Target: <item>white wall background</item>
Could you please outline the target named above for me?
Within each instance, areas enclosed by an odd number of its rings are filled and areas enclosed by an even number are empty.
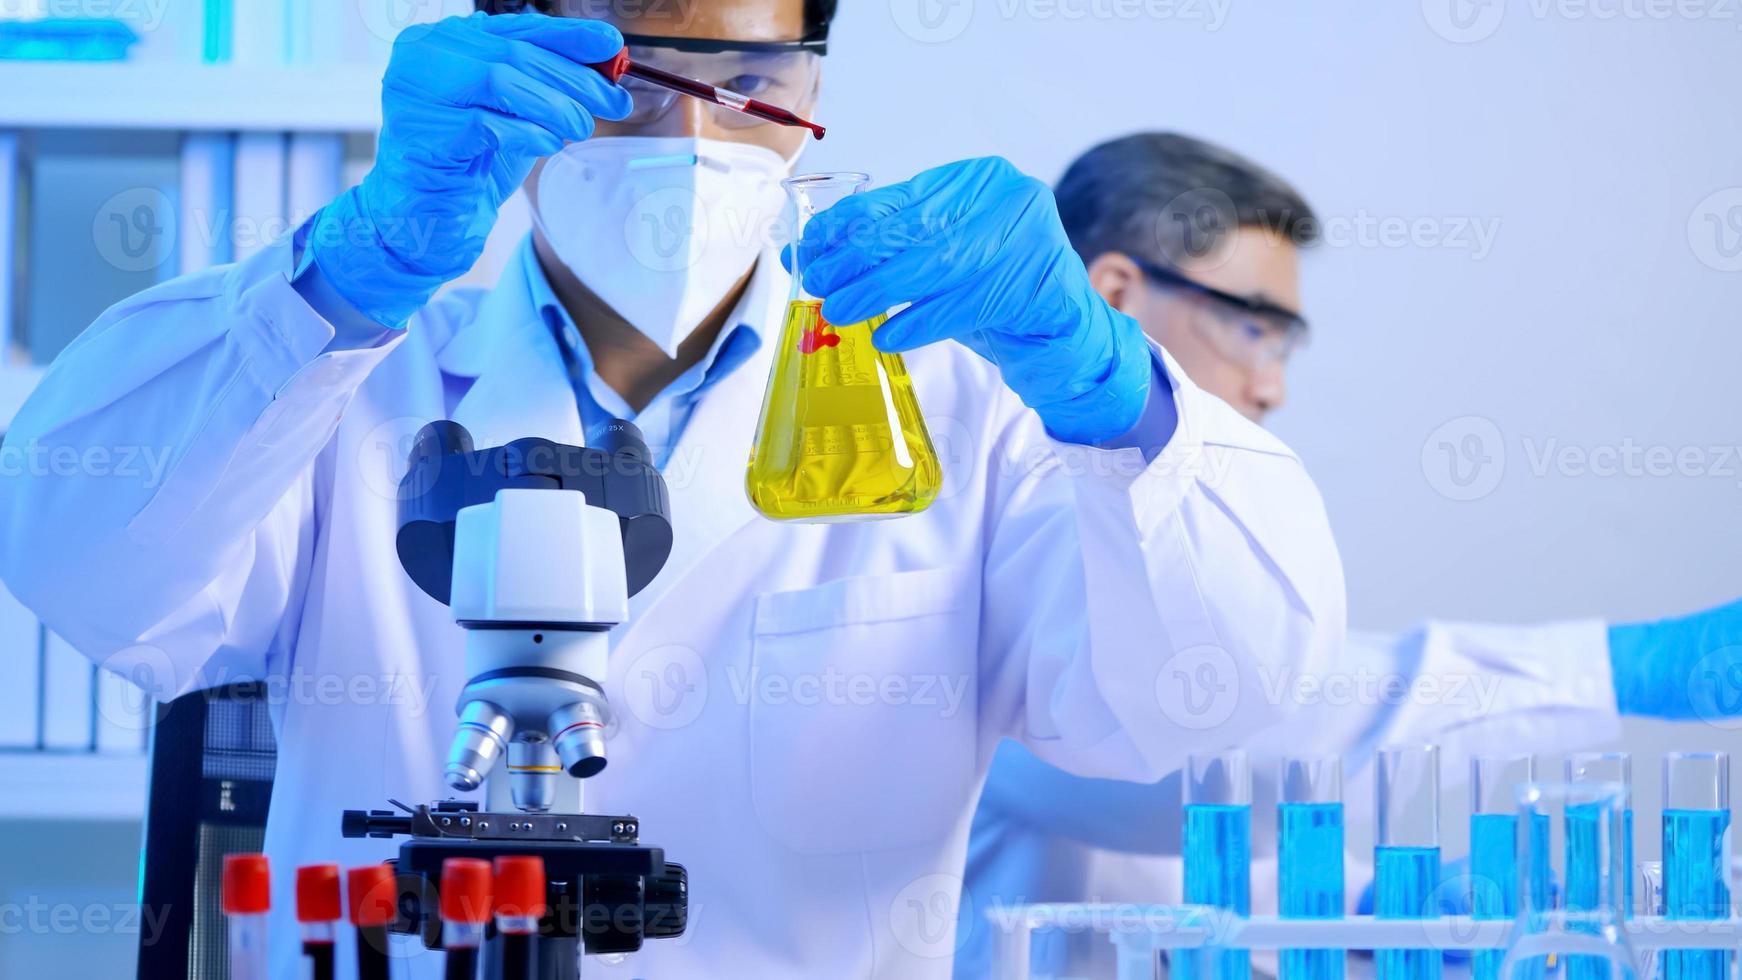
[[[845,3],[818,116],[832,128],[802,166],[865,169],[890,180],[954,157],[998,153],[1048,181],[1089,144],[1139,129],[1176,129],[1229,144],[1290,178],[1345,240],[1318,248],[1305,263],[1308,312],[1317,327],[1274,428],[1306,456],[1329,501],[1347,564],[1355,623],[1400,628],[1426,614],[1504,620],[1600,614],[1629,617],[1663,614],[1742,595],[1742,460],[1710,457],[1728,476],[1606,478],[1534,471],[1532,453],[1547,445],[1698,447],[1742,444],[1742,253],[1723,271],[1701,203],[1717,191],[1729,248],[1742,252],[1742,7],[1710,5],[1716,19],[1584,19],[1537,13],[1528,0],[1490,0],[1473,10],[1501,20],[1486,39],[1454,44],[1429,23],[1457,0],[1373,4],[1219,0],[1220,26],[1188,16],[1212,14],[1211,0],[1151,1],[1175,18],[1040,16],[1051,9],[1120,10],[1120,0],[933,0]],[[1492,492],[1472,502],[1448,499],[1446,456],[1422,449],[1440,424],[1470,415],[1491,422],[1500,432],[1504,471]],[[1422,245],[1355,242],[1361,218],[1426,225]],[[1598,9],[1654,8],[1659,0],[1597,0]],[[928,108],[940,121],[905,125],[896,113]],[[922,6],[947,19],[935,32],[918,28]],[[1465,222],[1494,231],[1484,255]]]
[[[1742,5],[1718,0],[1592,0],[1394,0],[1388,3],[1258,0],[887,0],[843,3],[818,116],[831,132],[800,164],[807,169],[862,169],[893,180],[944,160],[996,152],[1050,182],[1088,145],[1139,129],[1175,129],[1228,144],[1295,181],[1335,235],[1305,261],[1306,302],[1316,335],[1291,372],[1291,398],[1272,426],[1305,457],[1325,494],[1346,563],[1354,625],[1400,629],[1427,617],[1520,622],[1568,617],[1646,618],[1673,614],[1742,596],[1742,451],[1742,313]],[[1656,814],[1661,750],[1710,746],[1742,754],[1742,738],[1701,725],[1632,725],[1640,809]],[[1555,461],[1564,448],[1637,452],[1633,476]],[[1651,449],[1690,453],[1692,475],[1650,475]],[[1466,813],[1461,792],[1447,797],[1448,845]],[[1655,857],[1655,819],[1640,821],[1640,858]],[[923,110],[936,121],[905,123],[899,113]]]

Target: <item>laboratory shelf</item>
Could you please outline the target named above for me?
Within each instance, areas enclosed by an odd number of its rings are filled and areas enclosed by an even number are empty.
[[[0,62],[0,123],[0,129],[86,129],[374,133],[380,124],[380,66],[354,64],[299,67],[294,68],[140,62],[100,63]]]
[[[0,811],[0,819],[41,819],[138,820],[144,813],[150,759],[142,753],[42,752],[23,750],[0,750]]]

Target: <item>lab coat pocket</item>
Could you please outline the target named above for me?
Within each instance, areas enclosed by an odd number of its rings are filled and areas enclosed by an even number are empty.
[[[945,835],[970,805],[975,779],[978,577],[971,568],[940,568],[847,578],[800,590],[758,596],[749,696],[753,799],[762,827],[793,850],[814,854],[909,847]]]

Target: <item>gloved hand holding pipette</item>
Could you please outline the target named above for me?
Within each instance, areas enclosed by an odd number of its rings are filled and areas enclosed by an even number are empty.
[[[1050,189],[1000,158],[984,158],[939,166],[910,180],[849,197],[812,219],[797,247],[807,289],[825,299],[821,314],[831,323],[855,324],[904,303],[912,304],[877,329],[873,340],[880,349],[899,352],[947,339],[957,339],[996,362],[1007,385],[1038,414],[1055,439],[1092,445],[1120,437],[1137,425],[1150,397],[1154,359],[1138,324],[1106,303],[1093,288],[1058,219]]]
[[[612,58],[624,48],[620,31],[600,21],[527,14],[451,18],[399,36],[383,81],[383,123],[375,167],[363,181],[322,210],[309,234],[306,249],[334,289],[360,311],[384,326],[401,327],[442,285],[468,271],[480,255],[501,205],[521,185],[537,160],[593,135],[595,116],[619,120],[632,109],[629,93],[586,65]]]

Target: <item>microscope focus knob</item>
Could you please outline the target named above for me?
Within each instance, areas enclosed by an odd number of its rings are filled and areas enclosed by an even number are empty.
[[[644,897],[645,915],[644,934],[648,939],[674,938],[682,935],[687,927],[687,871],[683,865],[667,861],[664,873],[646,878]]]

